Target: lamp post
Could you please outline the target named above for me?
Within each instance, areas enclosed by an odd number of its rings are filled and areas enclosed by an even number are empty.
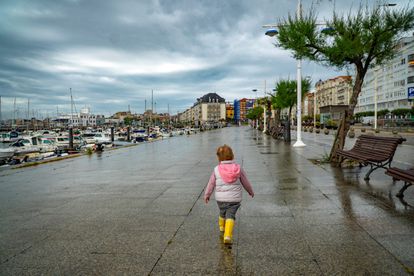
[[[315,89],[313,97],[314,105],[313,103],[314,107],[313,114],[314,119],[313,121],[315,130],[316,128],[316,91]]]
[[[263,113],[264,120],[263,121],[263,133],[266,133],[267,129],[267,119],[266,112],[267,106],[266,89],[266,80],[264,80],[264,98],[265,102],[263,110],[264,110]]]
[[[378,70],[374,69],[374,76],[375,80],[374,89],[374,130],[378,129],[377,128],[377,88],[378,90],[377,81],[377,71]]]
[[[257,105],[257,89],[252,89],[252,93],[253,91],[256,95],[255,97],[255,101],[254,105]],[[255,128],[258,129],[258,119],[256,119],[255,122]]]
[[[302,147],[306,146],[303,142],[301,138],[301,133],[302,123],[301,119],[302,115],[301,108],[301,104],[302,82],[301,71],[302,64],[301,59],[297,59],[297,140],[293,146],[294,147]],[[278,34],[278,31],[275,29],[269,29],[265,34],[272,37]],[[297,17],[300,21],[301,17],[301,0],[298,0],[297,11]],[[273,27],[277,27],[277,24],[276,26]]]

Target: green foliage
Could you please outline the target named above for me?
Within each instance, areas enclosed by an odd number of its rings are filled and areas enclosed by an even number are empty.
[[[391,111],[391,114],[395,116],[406,116],[410,114],[413,114],[413,109],[409,109],[402,108],[398,109],[395,109]]]
[[[129,117],[125,117],[124,120],[124,124],[127,125],[131,125],[133,120],[133,119]]]
[[[317,22],[317,17],[313,9],[301,19],[290,15],[286,20],[282,20],[279,29],[279,41],[282,48],[292,50],[296,58],[304,58],[312,60],[325,65],[342,68],[352,63],[366,72],[371,63],[380,64],[392,57],[395,51],[395,45],[403,33],[414,27],[414,8],[390,9],[384,9],[379,6],[371,10],[362,8],[355,14],[339,15],[334,12],[332,19],[327,21],[328,32],[320,32]]]
[[[302,121],[313,121],[313,116],[307,115],[303,116],[302,117]]]
[[[258,98],[257,100],[257,104],[262,105],[267,105],[269,101],[269,98],[267,97],[261,97],[263,98]]]
[[[263,115],[264,110],[261,106],[257,106],[251,109],[250,109],[246,115],[247,118],[251,120],[255,120],[261,118],[262,114]]]
[[[280,80],[276,85],[276,92],[272,96],[271,100],[273,108],[277,109],[290,108],[294,106],[297,102],[297,81],[291,80]],[[310,79],[302,79],[302,97],[310,89],[311,83]]]
[[[391,112],[387,109],[383,109],[385,110],[380,110],[377,112],[377,116],[379,117],[383,117],[390,113]]]
[[[89,147],[86,149],[86,154],[89,155],[91,155],[93,153],[93,149]]]
[[[326,121],[325,126],[329,129],[333,129],[331,128],[336,129],[337,127],[337,123],[333,120],[330,119]]]
[[[373,111],[364,111],[366,112],[361,112],[354,114],[354,117],[358,120],[363,117],[374,116],[375,114],[375,112]]]

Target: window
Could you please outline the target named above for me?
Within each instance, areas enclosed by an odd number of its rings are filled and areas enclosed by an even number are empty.
[[[410,83],[414,83],[414,76],[411,76],[407,78],[407,83],[409,84]]]

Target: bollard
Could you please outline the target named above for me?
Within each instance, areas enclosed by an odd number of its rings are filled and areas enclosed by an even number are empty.
[[[69,128],[69,146],[68,150],[73,150],[74,146],[73,148],[73,128],[71,128],[73,127]]]
[[[128,125],[127,130],[127,141],[130,142],[130,128]]]
[[[114,140],[114,128],[112,125],[111,130],[111,141],[113,144]]]

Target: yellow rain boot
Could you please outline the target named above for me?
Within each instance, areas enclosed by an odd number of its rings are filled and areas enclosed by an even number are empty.
[[[222,218],[220,215],[219,217],[219,221],[218,219],[220,232],[224,232],[225,228],[225,218]]]
[[[235,221],[232,219],[226,219],[225,223],[224,240],[224,244],[232,244],[233,229]]]

